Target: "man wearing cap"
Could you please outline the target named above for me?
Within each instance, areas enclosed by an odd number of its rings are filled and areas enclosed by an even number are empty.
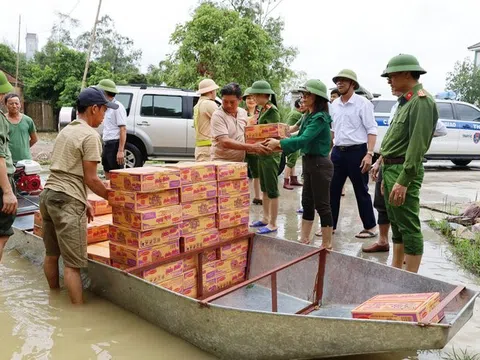
[[[418,81],[421,75],[426,73],[414,56],[405,54],[401,54],[391,58],[381,77],[387,77],[393,92],[399,92],[403,94],[398,101],[398,107],[381,145],[380,151],[383,163],[383,181],[384,193],[388,216],[391,222],[392,234],[392,239],[394,246],[392,266],[401,269],[405,260],[407,271],[418,272],[423,254],[423,239],[419,214],[420,207],[419,196],[424,174],[423,160],[432,140],[438,119],[438,111],[434,100]]]
[[[103,91],[95,87],[91,87],[82,91],[79,95],[77,101],[78,118],[72,122],[60,132],[56,139],[51,159],[50,175],[47,180],[44,191],[40,194],[40,210],[43,220],[43,238],[46,250],[46,255],[44,263],[44,270],[50,289],[59,289],[59,270],[58,261],[61,254],[65,266],[64,273],[64,282],[67,289],[72,303],[79,304],[83,302],[80,269],[88,266],[87,255],[87,221],[93,220],[93,211],[87,200],[87,188],[106,200],[108,196],[107,189],[97,175],[97,166],[101,159],[102,146],[100,137],[95,129],[102,123],[107,109],[117,110],[119,106],[106,98]]]
[[[0,109],[0,262],[2,257],[4,248],[9,238],[13,233],[12,225],[15,219],[17,207],[17,199],[15,193],[15,184],[13,180],[14,168],[9,147],[9,122],[4,114]],[[0,102],[3,101],[4,95],[14,89],[8,81],[4,73],[0,70]]]
[[[377,124],[374,117],[373,104],[362,96],[354,93],[359,87],[356,74],[351,70],[345,69],[332,79],[341,95],[331,104],[333,147],[331,155],[331,159],[334,165],[334,173],[331,185],[331,204],[335,230],[338,222],[342,189],[348,177],[353,185],[359,212],[364,228],[355,236],[362,239],[376,237],[376,222],[371,197],[368,191],[369,172],[372,162],[377,134]]]
[[[211,133],[211,118],[213,114],[218,108],[217,104],[215,103],[216,91],[219,87],[212,79],[204,79],[199,84],[199,88],[197,93],[201,95],[197,103],[194,108],[194,125],[196,132],[196,137],[195,160],[200,162],[205,161],[209,161],[211,157],[210,151],[212,142]]]
[[[125,164],[124,154],[127,135],[126,124],[127,126],[127,116],[125,108],[115,97],[119,92],[114,81],[107,79],[105,79],[100,81],[97,87],[103,90],[107,99],[112,102],[118,105],[118,109],[108,109],[105,114],[103,133],[103,143],[102,164],[106,179],[110,179],[109,172],[112,170],[123,168]]]

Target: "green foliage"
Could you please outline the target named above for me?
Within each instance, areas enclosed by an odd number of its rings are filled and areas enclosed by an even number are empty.
[[[442,359],[447,360],[480,360],[480,355],[478,354],[470,354],[467,350],[463,350],[457,351],[453,347],[452,351],[443,356]]]
[[[0,68],[1,68],[8,72],[12,74],[15,74],[16,70],[16,54],[8,45],[4,44],[0,44]]]
[[[462,101],[474,104],[480,104],[480,68],[475,66],[471,60],[467,58],[462,62],[458,62],[456,63],[453,71],[447,74],[447,90],[451,90],[455,91]]]

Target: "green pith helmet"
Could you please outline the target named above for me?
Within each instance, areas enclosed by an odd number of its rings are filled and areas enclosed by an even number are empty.
[[[98,83],[97,87],[107,92],[118,94],[119,92],[117,88],[116,89],[116,85],[112,80],[108,79],[103,79]]]
[[[246,100],[246,97],[252,95],[251,91],[251,87],[250,87],[246,89],[243,95],[242,99],[245,100]]]
[[[266,94],[275,95],[275,93],[268,82],[261,80],[262,81],[258,81],[254,82],[250,89],[250,94],[248,95],[261,94]]]
[[[327,88],[325,84],[321,81],[316,79],[312,79],[307,81],[304,85],[299,87],[298,91],[301,92],[308,92],[316,95],[328,101],[329,101],[329,99],[327,95]]]
[[[348,69],[342,69],[338,74],[338,75],[333,78],[333,81],[336,85],[338,78],[344,78],[349,79],[355,82],[354,90],[356,90],[359,88],[359,84],[358,82],[356,73],[352,70]]]
[[[1,71],[0,72],[0,94],[4,94],[8,93],[13,90],[13,86],[9,83],[5,74]]]
[[[391,58],[381,76],[386,77],[391,73],[402,72],[406,71],[417,72],[422,75],[427,73],[419,64],[418,60],[414,56],[407,54],[400,54],[392,58]]]

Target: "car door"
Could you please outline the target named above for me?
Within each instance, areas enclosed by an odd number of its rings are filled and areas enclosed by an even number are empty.
[[[141,96],[139,116],[135,118],[135,123],[136,129],[145,133],[151,141],[153,147],[154,155],[184,155],[186,152],[186,134],[187,120],[184,116],[183,111],[184,106],[182,94],[157,94],[145,92]]]
[[[193,112],[193,108],[197,103],[199,99],[198,95],[193,94],[192,96],[186,96],[185,98],[188,105],[187,118],[187,154],[194,154],[195,150],[196,136],[196,132],[194,127]]]
[[[456,113],[458,121],[460,137],[459,144],[459,155],[474,155],[478,157],[480,150],[480,110],[473,106],[465,103],[455,103]]]
[[[458,151],[458,147],[460,134],[460,130],[454,116],[454,111],[452,102],[445,102],[437,101],[437,107],[439,114],[439,119],[443,122],[447,129],[447,136],[435,137],[433,138],[429,149],[426,155],[457,155]]]

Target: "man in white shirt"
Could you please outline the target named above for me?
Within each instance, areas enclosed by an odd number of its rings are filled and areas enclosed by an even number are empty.
[[[127,135],[126,126],[127,115],[125,107],[114,97],[119,93],[114,82],[108,79],[105,79],[100,81],[97,87],[103,90],[107,99],[112,102],[118,105],[118,110],[108,109],[105,115],[103,133],[103,141],[102,164],[106,179],[110,178],[109,172],[112,170],[124,168],[125,164],[124,154]]]
[[[333,147],[331,155],[331,159],[334,165],[334,173],[331,184],[331,194],[330,198],[335,231],[338,221],[342,189],[348,177],[353,185],[359,212],[363,224],[363,228],[355,237],[363,239],[377,237],[376,221],[373,209],[372,200],[368,190],[369,172],[371,168],[377,134],[377,124],[375,120],[373,104],[367,99],[354,93],[359,87],[356,74],[351,70],[345,69],[332,79],[342,96],[331,103],[332,129]]]

